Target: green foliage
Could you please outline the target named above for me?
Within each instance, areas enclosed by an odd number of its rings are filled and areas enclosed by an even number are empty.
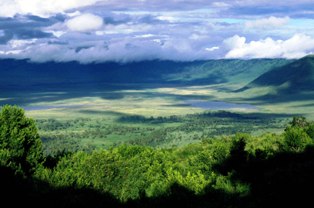
[[[208,149],[203,145],[196,145],[196,149],[203,149],[201,153],[194,152],[183,158],[182,154],[171,150],[160,150],[147,147],[123,145],[109,150],[95,151],[90,154],[79,152],[72,155],[64,157],[58,164],[51,174],[44,172],[42,173],[49,176],[48,181],[58,187],[71,186],[82,188],[90,187],[103,192],[107,192],[112,194],[123,202],[138,199],[143,196],[150,197],[156,197],[169,194],[169,188],[174,184],[178,184],[192,191],[196,194],[200,194],[204,192],[205,188],[211,184],[212,179],[215,175],[211,169],[211,163],[216,161],[209,160],[215,153],[211,152],[212,149]],[[183,151],[189,151],[188,147]]]
[[[180,176],[180,174],[177,175],[175,179],[176,179],[177,183],[189,189],[195,193],[196,194],[201,194],[205,192],[205,188],[209,185],[211,184],[211,178],[207,178],[201,171],[192,172],[194,173],[188,172],[188,174],[184,177]]]
[[[254,133],[261,136],[262,129],[283,129],[286,123],[281,118],[263,117],[259,115],[249,114],[234,113],[223,111],[213,112],[209,111],[203,113],[180,116],[149,117],[137,116],[127,116],[117,117],[113,120],[102,118],[78,118],[70,120],[40,119],[36,121],[38,125],[40,134],[43,142],[44,152],[47,155],[56,155],[58,152],[67,151],[73,152],[81,150],[90,152],[95,149],[102,149],[123,144],[142,145],[153,147],[162,147],[183,146],[209,138],[225,135],[232,135],[238,132]]]
[[[306,132],[309,136],[310,138],[314,140],[314,122],[310,122],[312,123],[309,123],[308,127],[306,128]]]
[[[34,120],[26,117],[24,113],[24,110],[16,106],[10,106],[6,105],[1,109],[0,116],[0,160],[1,166],[9,167],[13,169],[18,173],[28,176],[31,175],[42,162],[43,158],[42,145]]]
[[[65,186],[74,185],[78,187],[91,187],[98,190],[111,193],[122,201],[140,198],[142,194],[146,194],[148,196],[155,196],[161,193],[165,193],[168,186],[166,179],[163,173],[167,164],[164,160],[165,156],[162,151],[155,151],[151,148],[136,146],[120,146],[120,147],[105,151],[95,151],[90,154],[88,154],[81,152],[74,154],[70,157],[63,158],[58,164],[53,173],[50,182],[60,187]]]
[[[290,151],[299,152],[304,150],[306,146],[312,143],[312,141],[311,139],[304,129],[296,126],[292,127],[287,127],[284,134],[284,146],[285,150]]]
[[[173,196],[182,194],[187,197],[198,197],[205,200],[209,193],[223,193],[227,201],[234,197],[244,198],[259,193],[253,185],[268,184],[259,181],[271,176],[280,174],[277,169],[273,170],[273,166],[278,166],[281,159],[275,157],[280,154],[285,155],[289,154],[289,159],[298,154],[299,160],[303,160],[301,153],[305,152],[310,156],[314,155],[308,148],[313,142],[311,138],[313,131],[313,123],[306,121],[306,119],[296,120],[285,131],[281,136],[269,133],[261,136],[254,136],[244,133],[238,133],[233,136],[222,136],[218,138],[206,139],[202,141],[184,146],[162,149],[136,145],[122,145],[105,150],[79,151],[73,153],[61,152],[54,156],[46,157],[46,165],[41,165],[43,158],[40,141],[34,121],[25,117],[23,110],[17,107],[4,106],[0,114],[1,127],[0,160],[2,166],[14,169],[17,173],[21,173],[27,176],[31,175],[38,180],[44,181],[56,190],[70,187],[76,190],[94,190],[102,194],[109,194],[122,203],[127,204],[139,200],[150,200]],[[264,168],[269,168],[268,174],[263,173]],[[289,166],[282,170],[293,170]],[[311,161],[303,166],[306,167],[311,164]],[[281,160],[285,163],[290,160]],[[43,189],[42,194],[47,190]]]
[[[185,147],[166,150],[160,149],[153,149],[149,147],[124,145],[106,150],[94,151],[91,153],[78,152],[72,155],[65,156],[57,165],[52,172],[43,172],[45,179],[57,187],[74,186],[80,188],[92,188],[106,193],[110,193],[121,201],[126,202],[130,200],[136,200],[145,197],[154,198],[171,194],[170,186],[177,184],[197,195],[203,195],[207,187],[211,187],[214,189],[231,189],[235,192],[239,191],[242,193],[245,186],[229,181],[230,177],[223,180],[225,184],[230,183],[231,185],[222,185],[222,180],[217,178],[217,173],[212,169],[213,165],[223,162],[230,153],[231,140],[225,139],[220,139],[205,141],[201,143],[189,145]]]
[[[153,198],[172,195],[172,191],[171,187],[176,184],[185,188],[195,195],[203,195],[208,190],[222,191],[232,195],[246,196],[250,191],[250,185],[233,179],[245,170],[252,158],[261,159],[271,158],[277,153],[281,151],[280,147],[285,146],[285,151],[302,151],[311,141],[303,128],[295,127],[288,127],[284,135],[267,134],[255,137],[245,133],[239,133],[232,137],[225,136],[220,138],[203,140],[202,142],[191,144],[179,148],[165,149],[154,149],[150,147],[122,145],[106,150],[100,150],[89,153],[79,152],[63,157],[55,168],[51,171],[42,172],[43,176],[52,184],[58,187],[73,186],[79,188],[92,188],[102,192],[111,194],[122,202],[126,203],[131,200],[137,200],[144,197]],[[218,167],[223,164],[227,167],[237,170],[221,174]]]
[[[230,172],[227,176],[221,175],[216,176],[215,178],[215,182],[213,186],[216,190],[221,190],[227,193],[232,194],[246,195],[249,193],[250,189],[249,185],[247,184],[242,183],[238,181],[235,181],[231,180],[232,176],[232,175]]]
[[[257,137],[253,137],[247,140],[246,149],[248,153],[249,153],[251,157],[255,157],[264,158],[264,159],[272,157],[280,150],[283,145],[284,147],[284,136],[282,135],[271,133],[267,133]]]
[[[293,127],[297,127],[304,128],[308,126],[309,124],[309,123],[306,119],[305,117],[301,116],[296,116],[298,117],[293,117],[293,119],[290,123],[291,126]]]
[[[314,139],[314,122],[311,122],[307,121],[305,117],[301,116],[295,116],[297,117],[293,117],[293,119],[290,123],[291,127],[297,127],[303,129],[310,138]],[[289,127],[286,128],[286,129],[287,130]]]
[[[230,152],[230,156],[235,162],[239,163],[244,162],[247,158],[247,153],[245,150],[246,146],[246,142],[250,136],[251,135],[241,133],[237,133],[239,134],[236,134],[232,142],[232,144]]]

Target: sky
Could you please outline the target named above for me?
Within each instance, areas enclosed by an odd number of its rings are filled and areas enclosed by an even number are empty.
[[[0,58],[28,59],[35,62],[57,61],[58,62],[77,61],[84,63],[113,61],[120,62],[128,62],[148,60],[162,60],[185,61],[216,59],[231,59],[238,58],[242,59],[261,58],[284,58],[291,59],[300,58],[314,52],[314,0],[224,0],[220,1],[202,0],[62,0],[0,0]]]

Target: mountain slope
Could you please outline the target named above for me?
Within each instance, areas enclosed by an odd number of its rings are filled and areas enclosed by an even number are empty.
[[[265,73],[257,78],[240,90],[242,91],[258,87],[272,87],[278,91],[282,93],[298,93],[306,91],[314,91],[314,56],[307,56],[288,64],[274,69]]]
[[[218,60],[209,60],[205,62],[201,65],[197,66],[186,67],[184,71],[167,75],[170,80],[184,80],[188,82],[195,82],[204,84],[221,83],[234,83],[243,84],[248,83],[258,77],[264,73],[269,71],[274,68],[283,66],[291,62],[290,60],[280,59],[253,59],[249,60],[231,59],[222,59]]]
[[[276,67],[280,67],[290,62],[288,60],[280,59],[254,59],[252,60],[215,60],[188,62],[158,61],[147,61],[122,64],[116,63],[104,63],[80,64],[76,62],[57,63],[53,62],[41,63],[32,63],[25,60],[0,60],[0,85],[5,86],[27,86],[65,84],[69,85],[74,83],[79,84],[88,82],[99,83],[132,83],[177,84],[191,85],[204,84],[214,84],[232,82],[247,82],[251,81],[260,75]]]
[[[84,97],[100,97],[108,99],[116,99],[121,98],[123,90],[140,90],[170,87],[174,88],[207,85],[223,84],[223,91],[229,91],[234,89],[234,84],[237,88],[243,86],[268,71],[291,63],[291,61],[282,59],[224,60],[216,60],[185,62],[161,61],[158,60],[128,63],[100,63],[82,64],[75,62],[58,63],[54,62],[38,63],[33,63],[26,60],[17,60],[9,59],[7,60],[0,60],[0,103],[5,103],[16,104],[18,100],[23,104],[36,101],[36,102]]]

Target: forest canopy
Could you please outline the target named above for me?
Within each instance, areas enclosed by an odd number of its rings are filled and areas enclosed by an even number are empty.
[[[158,207],[177,203],[184,207],[219,207],[228,205],[234,207],[263,207],[268,206],[272,203],[278,205],[294,203],[301,199],[305,202],[309,194],[306,188],[313,185],[314,155],[313,145],[314,133],[314,123],[302,117],[294,117],[282,134],[267,133],[261,136],[253,136],[248,134],[238,133],[232,136],[205,139],[200,142],[180,147],[175,147],[167,149],[136,145],[122,145],[108,149],[96,150],[89,152],[80,151],[74,152],[61,152],[56,155],[44,155],[40,138],[34,120],[25,116],[24,110],[16,106],[3,106],[0,113],[0,151],[1,181],[5,182],[1,188],[9,194],[18,195],[25,199],[25,203],[34,203],[34,199],[47,203],[55,200],[53,207],[113,205],[112,206]]]

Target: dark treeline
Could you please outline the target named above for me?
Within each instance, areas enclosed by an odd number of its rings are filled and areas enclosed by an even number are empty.
[[[4,106],[0,113],[0,163],[1,205],[19,205],[37,207],[302,207],[306,204],[311,202],[311,189],[314,184],[314,148],[313,144],[314,134],[314,123],[308,121],[302,117],[295,117],[286,128],[283,134],[266,134],[254,137],[248,134],[240,133],[230,136],[204,140],[194,144],[168,149],[159,149],[145,146],[131,145],[122,145],[105,150],[66,152],[46,156],[43,152],[42,143],[38,134],[34,120],[25,117],[23,109],[13,106]]]

